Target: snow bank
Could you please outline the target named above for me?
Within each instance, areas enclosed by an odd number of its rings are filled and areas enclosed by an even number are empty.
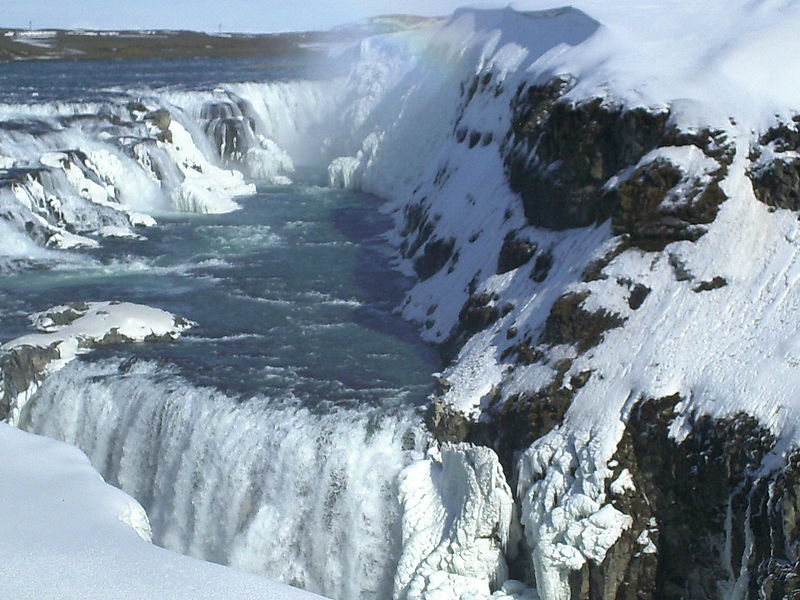
[[[0,481],[0,552],[9,562],[9,571],[0,583],[0,596],[17,600],[64,600],[94,598],[113,598],[117,600],[152,598],[175,600],[200,598],[219,599],[241,598],[272,600],[299,600],[319,597],[266,579],[172,553],[148,543],[149,525],[145,513],[136,501],[120,491],[105,484],[80,451],[68,445],[23,432],[0,422]]]

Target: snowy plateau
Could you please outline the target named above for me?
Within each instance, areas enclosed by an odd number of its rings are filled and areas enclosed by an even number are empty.
[[[0,273],[16,273],[42,261],[63,263],[111,238],[134,238],[170,212],[226,213],[255,188],[252,180],[287,186],[305,168],[324,173],[330,186],[364,191],[383,199],[396,268],[415,281],[397,310],[448,358],[429,406],[427,424],[435,442],[396,477],[402,532],[392,591],[397,600],[499,599],[594,600],[662,598],[779,600],[800,594],[800,335],[800,4],[788,0],[578,1],[568,8],[524,0],[507,9],[461,9],[445,22],[424,22],[335,50],[349,69],[335,78],[223,84],[209,91],[139,89],[116,101],[0,104]],[[136,501],[103,483],[78,450],[5,426],[0,427],[0,542],[11,569],[0,585],[5,598],[298,598],[308,593],[148,545],[148,519]],[[102,344],[176,338],[192,324],[167,312],[129,303],[58,306],[32,318],[38,332],[4,344],[2,416],[13,426],[49,375],[76,356]]]

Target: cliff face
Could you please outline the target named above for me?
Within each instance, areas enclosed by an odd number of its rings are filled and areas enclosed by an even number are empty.
[[[796,444],[797,330],[792,316],[800,301],[796,280],[798,118],[791,113],[800,103],[791,88],[761,89],[745,70],[732,71],[733,59],[746,56],[768,72],[781,72],[781,59],[772,46],[756,55],[750,40],[757,34],[778,46],[793,11],[764,6],[754,13],[737,3],[737,16],[695,37],[698,20],[655,11],[639,24],[653,39],[627,38],[623,49],[614,35],[637,27],[592,5],[585,10],[598,21],[572,9],[539,13],[461,12],[436,35],[411,72],[387,93],[395,121],[379,114],[367,123],[363,147],[331,164],[331,181],[366,189],[391,199],[401,266],[420,280],[401,307],[453,361],[441,376],[429,415],[429,426],[439,440],[487,445],[497,453],[515,493],[524,535],[522,558],[510,560],[511,573],[535,585],[541,598],[782,598],[798,593]],[[707,60],[702,82],[690,70]]]

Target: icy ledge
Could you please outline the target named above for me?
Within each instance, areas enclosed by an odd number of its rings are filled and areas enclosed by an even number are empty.
[[[104,483],[84,454],[72,446],[23,432],[0,422],[0,482],[0,553],[12,567],[0,584],[0,596],[17,600],[73,600],[91,598],[184,600],[246,598],[252,600],[311,600],[319,597],[263,578],[169,552],[149,543],[149,525],[142,507],[126,494]]]
[[[532,599],[537,597],[535,591],[516,581],[508,580],[506,557],[513,555],[521,534],[514,501],[497,456],[491,449],[467,444],[444,444],[440,451],[432,450],[428,458],[411,463],[400,475],[400,498],[403,508],[402,528],[403,550],[395,576],[395,596],[397,600],[441,600],[486,598],[491,595],[496,598]],[[500,588],[492,595],[493,588]]]
[[[169,341],[177,339],[183,331],[192,326],[192,322],[162,310],[138,304],[111,301],[107,302],[79,302],[58,306],[30,316],[36,332],[13,340],[0,347],[0,380],[2,384],[0,400],[0,416],[13,426],[18,422],[22,409],[47,374],[59,369],[80,354],[102,345],[151,341]]]

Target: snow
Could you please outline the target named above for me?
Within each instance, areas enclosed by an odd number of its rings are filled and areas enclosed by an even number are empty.
[[[649,530],[645,529],[641,533],[637,539],[637,543],[642,547],[641,552],[647,554],[654,554],[658,551],[650,536]]]
[[[414,204],[423,208],[433,228],[431,239],[453,239],[454,256],[437,274],[415,285],[402,304],[403,315],[424,325],[423,335],[436,343],[448,339],[473,282],[475,293],[496,294],[493,305],[513,307],[491,327],[471,338],[443,376],[451,386],[440,400],[465,415],[478,419],[492,390],[502,384],[506,395],[539,390],[552,383],[560,358],[575,361],[559,383],[568,389],[571,377],[587,371],[595,374],[576,394],[561,426],[536,442],[521,456],[519,491],[523,504],[521,518],[533,553],[540,596],[555,600],[569,597],[567,574],[589,561],[598,562],[632,521],[605,497],[609,466],[631,407],[642,398],[682,395],[671,433],[678,442],[687,434],[699,414],[728,419],[742,412],[753,416],[780,439],[778,454],[799,442],[800,403],[791,400],[800,383],[797,314],[799,300],[796,244],[800,231],[795,214],[772,210],[756,201],[747,175],[749,146],[759,132],[800,108],[797,66],[784,50],[797,47],[800,6],[782,2],[667,2],[647,5],[620,1],[577,1],[574,8],[525,15],[513,10],[461,10],[439,31],[364,123],[361,147],[329,163],[331,184],[364,189],[389,200],[384,209],[397,217],[394,241],[400,247],[403,211]],[[510,99],[521,84],[542,81],[561,74],[575,81],[566,102],[598,97],[615,104],[671,112],[671,123],[682,128],[719,127],[736,146],[737,155],[722,186],[729,198],[700,241],[672,243],[664,254],[625,251],[605,269],[603,280],[581,283],[582,268],[613,246],[608,225],[554,233],[526,225],[518,199],[506,183],[500,145],[510,129]],[[537,340],[553,301],[566,292],[587,292],[586,311],[606,310],[627,320],[622,327],[607,331],[600,345],[579,356],[572,346],[550,348],[547,361],[510,370],[500,355],[526,335]],[[502,238],[511,233],[551,253],[555,264],[541,286],[530,280],[530,266],[495,275]],[[669,160],[690,176],[689,183],[705,181],[719,166],[696,148],[661,148],[644,157],[637,167],[659,158]],[[628,307],[626,281],[639,283],[653,290],[637,311]],[[684,262],[694,281],[677,281],[670,256]],[[720,289],[697,292],[694,287],[719,276],[728,282]],[[633,491],[632,482],[622,476],[612,483],[612,494]],[[520,2],[516,9],[556,8],[547,2]],[[457,141],[459,128],[481,140],[476,144]],[[413,256],[397,264],[405,273],[413,273]],[[484,77],[467,100],[461,91]],[[606,185],[617,186],[631,171],[611,179]],[[510,340],[505,333],[512,327],[520,333]],[[672,202],[688,190],[679,187]]]
[[[269,600],[299,600],[319,597],[263,578],[169,552],[149,543],[149,525],[144,511],[132,498],[105,483],[80,451],[71,446],[24,432],[0,422],[0,481],[0,553],[10,561],[9,572],[0,582],[0,596],[17,600],[82,600],[86,598],[113,598],[117,600],[152,598],[170,600],[247,598]]]
[[[471,292],[496,295],[495,306],[512,306],[495,324],[469,340],[443,376],[452,385],[441,401],[467,416],[479,418],[492,391],[502,385],[506,395],[540,390],[554,382],[561,358],[575,361],[556,383],[570,389],[573,375],[594,373],[576,393],[560,427],[535,442],[518,460],[521,518],[535,567],[539,596],[548,600],[569,598],[568,573],[599,560],[633,522],[606,497],[635,491],[630,473],[616,475],[610,465],[632,406],[642,398],[681,395],[670,434],[681,441],[699,414],[728,419],[744,411],[782,440],[773,460],[800,441],[800,403],[794,400],[800,381],[799,223],[791,211],[771,211],[755,199],[747,174],[750,143],[766,128],[800,109],[800,62],[786,58],[800,54],[800,5],[779,0],[635,3],[628,0],[579,0],[564,10],[554,2],[522,0],[512,10],[459,10],[444,26],[368,39],[351,51],[356,62],[350,76],[330,82],[287,82],[225,86],[210,94],[173,93],[167,100],[181,109],[169,125],[174,141],[134,148],[138,165],[164,188],[175,208],[200,212],[233,210],[237,194],[253,192],[239,175],[213,164],[185,115],[197,117],[210,97],[243,98],[252,105],[260,138],[247,167],[270,178],[287,177],[295,164],[323,165],[332,185],[359,188],[387,199],[384,210],[396,219],[392,242],[402,244],[403,210],[418,205],[426,214],[436,239],[452,240],[458,258],[411,290],[400,309],[405,317],[424,324],[424,338],[443,343],[454,329],[464,302]],[[698,242],[674,242],[662,254],[627,250],[605,267],[605,279],[582,282],[583,267],[615,245],[608,224],[553,233],[527,225],[519,199],[506,182],[502,151],[513,118],[510,105],[519,86],[565,74],[574,84],[564,99],[577,102],[598,96],[610,103],[670,112],[671,123],[682,128],[719,127],[738,150],[722,187],[729,199]],[[501,552],[477,533],[506,514],[505,485],[487,455],[479,468],[465,459],[473,450],[444,449],[442,455],[410,466],[402,478],[405,545],[397,587],[410,597],[458,596],[469,586],[484,596],[500,583]],[[511,370],[500,355],[526,337],[538,340],[552,303],[566,292],[587,293],[584,309],[609,311],[625,319],[624,326],[607,331],[599,345],[581,355],[570,345],[548,348],[546,360]],[[25,151],[32,161],[62,172],[79,196],[100,208],[109,208],[113,191],[53,152],[70,146],[43,143]],[[530,265],[496,275],[501,240],[511,233],[554,257],[546,282],[532,282]],[[636,166],[667,158],[695,180],[704,181],[718,165],[695,148],[658,148]],[[46,222],[47,195],[42,185],[30,181],[13,192],[22,223],[33,212]],[[106,159],[92,158],[108,185],[122,189],[121,152],[94,140]],[[638,282],[652,290],[637,311],[628,306],[626,281]],[[696,284],[724,277],[726,286],[697,293]],[[52,245],[79,243],[64,232],[52,231]],[[674,276],[677,259],[695,279],[683,282]],[[399,270],[412,275],[415,255],[398,261]],[[440,490],[468,482],[473,486],[449,492],[446,501]],[[621,184],[632,170],[608,180],[607,188]],[[643,552],[653,551],[651,538],[639,536]],[[468,515],[477,505],[491,508],[486,515]],[[18,235],[3,242],[22,252]],[[75,212],[75,200],[61,205]]]
[[[630,471],[626,467],[615,480],[610,484],[609,488],[612,494],[618,495],[622,495],[628,492],[632,492],[636,490]]]
[[[114,331],[119,335],[131,341],[142,341],[150,337],[176,339],[190,324],[163,310],[137,304],[122,302],[94,302],[75,305],[57,306],[42,312],[31,315],[31,319],[38,332],[14,339],[1,346],[0,350],[7,352],[21,346],[32,346],[45,348],[56,345],[63,360],[71,360],[81,347],[88,344],[97,343]],[[61,318],[69,320],[65,325],[58,322]]]

